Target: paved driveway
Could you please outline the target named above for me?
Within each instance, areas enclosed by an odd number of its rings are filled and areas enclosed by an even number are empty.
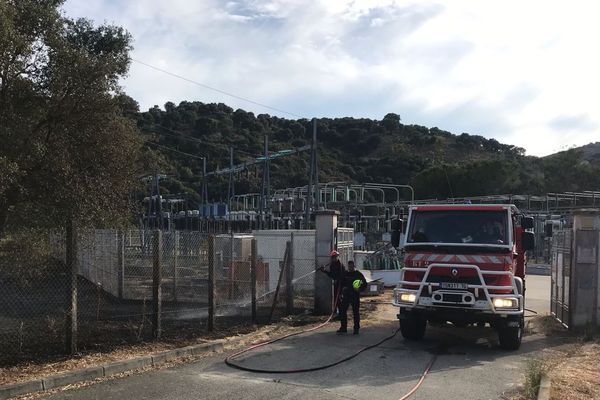
[[[521,380],[525,360],[534,356],[545,347],[554,346],[552,341],[541,335],[526,335],[520,351],[508,352],[498,349],[495,333],[490,328],[455,328],[449,325],[445,327],[429,327],[425,340],[417,343],[406,342],[398,335],[378,348],[371,350],[344,364],[324,371],[299,374],[252,374],[229,368],[223,362],[224,354],[211,356],[197,362],[102,383],[79,390],[56,394],[51,398],[84,399],[215,399],[221,400],[244,399],[397,399],[412,388],[433,354],[441,354],[421,388],[411,399],[498,399],[505,393],[514,389]],[[259,350],[241,358],[240,362],[247,366],[286,369],[314,366],[342,358],[393,333],[398,325],[393,306],[388,307],[380,323],[364,327],[359,336],[338,336],[333,332],[337,327],[332,325],[313,333],[291,338]],[[543,313],[549,310],[549,277],[528,276],[527,307]]]

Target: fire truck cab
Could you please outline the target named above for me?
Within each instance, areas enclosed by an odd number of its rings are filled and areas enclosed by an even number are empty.
[[[458,326],[489,323],[498,333],[500,346],[505,349],[519,349],[521,342],[524,324],[525,282],[525,252],[534,248],[533,219],[522,215],[514,205],[419,205],[410,208],[404,244],[404,267],[401,271],[400,281],[394,290],[393,304],[399,308],[400,329],[404,339],[419,340],[424,336],[427,322],[444,324],[450,322]]]

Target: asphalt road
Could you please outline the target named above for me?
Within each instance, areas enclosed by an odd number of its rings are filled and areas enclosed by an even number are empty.
[[[434,354],[439,354],[431,371],[420,389],[411,399],[478,400],[499,399],[502,395],[515,389],[522,379],[525,361],[544,349],[559,344],[541,335],[526,335],[519,351],[509,352],[499,350],[495,333],[489,328],[456,328],[449,325],[445,327],[429,327],[425,339],[417,343],[404,341],[400,334],[379,347],[364,353],[344,364],[324,371],[298,374],[252,374],[230,368],[223,363],[224,354],[218,354],[193,363],[101,383],[81,389],[55,394],[51,399],[213,399],[218,400],[247,399],[398,399],[413,387]],[[337,327],[333,324],[317,332],[288,339],[258,350],[239,359],[243,365],[260,368],[283,369],[310,367],[342,358],[393,333],[398,327],[394,307],[389,306],[380,322],[363,328],[359,336],[348,335],[338,336],[334,332]],[[549,276],[530,275],[527,281],[527,307],[541,313],[549,312]]]

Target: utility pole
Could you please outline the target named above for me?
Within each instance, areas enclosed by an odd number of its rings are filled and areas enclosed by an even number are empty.
[[[316,118],[313,118],[313,134],[311,144],[311,150],[309,170],[309,180],[307,190],[305,210],[305,229],[310,229],[311,214],[311,210],[313,207],[313,195],[315,201],[314,208],[317,209],[319,204],[318,176],[317,157],[317,147],[316,142],[317,126],[317,122]]]
[[[207,183],[206,162],[206,157],[203,157],[202,183],[201,196],[201,205],[203,206],[208,203]]]
[[[186,193],[185,200],[185,206],[184,210],[185,214],[185,222],[184,226],[186,231],[188,230],[188,213],[189,207],[188,200],[188,196]]]
[[[270,161],[268,156],[266,167],[267,167],[266,182],[266,188],[265,207],[266,211],[269,216],[271,215],[270,196]],[[266,152],[268,155],[268,136],[265,136],[266,148]]]
[[[268,141],[268,137],[269,136],[265,135],[264,142],[264,150],[263,173],[261,189],[261,195],[259,211],[259,229],[264,229],[264,223],[265,215],[269,209],[268,204],[270,193],[270,177],[269,162]]]
[[[319,180],[318,158],[317,135],[317,121],[316,117],[313,121],[313,139],[312,137],[314,155],[313,160],[314,158],[314,182],[315,204],[315,210],[318,210],[320,203]]]
[[[154,183],[155,177],[153,177],[151,182],[152,182],[150,186],[150,194],[148,204],[148,211],[146,217],[146,221],[144,222],[144,226],[146,230],[150,229],[150,218],[153,212],[154,192]]]
[[[162,213],[162,200],[160,194],[159,182],[160,178],[158,171],[156,171],[154,177],[153,182],[150,199],[149,218],[153,210],[156,222],[157,220],[157,228],[161,231],[163,226]],[[156,197],[157,204],[152,207],[155,195]]]
[[[231,204],[232,199],[235,194],[234,183],[234,177],[233,173],[234,169],[233,158],[233,147],[230,147],[230,167],[229,176],[228,197],[227,202],[228,206],[229,218],[228,217],[229,224],[229,228],[230,232],[232,228],[231,225],[231,211],[232,202]]]
[[[158,174],[156,176],[156,190],[158,202],[158,207],[159,225],[159,229],[162,230],[163,228],[163,223],[162,202],[162,198],[161,198],[159,182],[160,178]]]

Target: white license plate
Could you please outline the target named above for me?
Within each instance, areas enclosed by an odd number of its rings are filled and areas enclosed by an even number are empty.
[[[462,289],[464,290],[468,288],[468,284],[466,283],[447,282],[443,282],[439,284],[442,289]]]

